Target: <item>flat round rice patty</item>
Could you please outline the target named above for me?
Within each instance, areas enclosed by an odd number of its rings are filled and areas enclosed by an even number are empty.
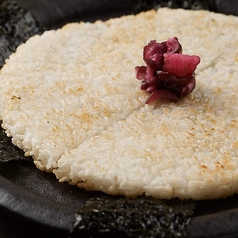
[[[66,181],[88,190],[100,190],[109,194],[135,197],[144,194],[158,198],[211,199],[229,196],[238,192],[238,122],[237,118],[238,92],[238,38],[236,30],[238,26],[238,18],[202,11],[171,10],[167,8],[156,11],[150,11],[133,16],[127,16],[103,22],[70,24],[56,31],[47,32],[40,36],[35,36],[19,48],[2,69],[0,77],[0,112],[7,134],[13,137],[13,143],[33,157],[38,168],[53,171],[61,182]],[[163,41],[172,36],[178,37],[183,47],[184,53],[199,55],[202,60],[197,70],[197,86],[192,94],[176,103],[159,101],[151,105],[144,104],[148,95],[140,90],[140,81],[135,79],[134,66],[143,65],[142,54],[143,46],[153,39]]]

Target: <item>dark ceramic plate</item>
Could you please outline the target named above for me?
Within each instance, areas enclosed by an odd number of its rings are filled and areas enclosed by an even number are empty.
[[[0,237],[10,238],[21,237],[69,237],[77,219],[76,215],[79,210],[83,209],[86,203],[91,199],[99,198],[106,201],[110,196],[97,192],[89,192],[67,184],[58,182],[53,174],[49,174],[36,169],[31,160],[26,160],[21,151],[16,148],[4,137],[0,142],[0,154],[5,159],[0,161]],[[18,0],[19,4],[32,12],[37,19],[47,28],[55,28],[70,21],[79,20],[86,20],[105,19],[115,16],[135,12],[151,7],[151,2],[149,6],[147,1],[136,1],[114,1],[114,3],[105,0],[96,2],[90,1],[74,0],[65,5],[66,1],[22,0]],[[192,204],[191,214],[191,219],[187,220],[187,224],[184,228],[185,232],[182,236],[191,237],[238,237],[238,195],[229,198],[209,201],[187,202]],[[234,1],[225,1],[229,4],[224,8],[224,1],[211,1],[210,6],[206,5],[207,8],[212,6],[216,9],[237,15],[237,5]],[[159,232],[157,236],[146,236],[149,237],[163,237]],[[94,233],[93,237],[102,237]],[[71,7],[78,3],[78,8]],[[173,237],[179,237],[175,232]],[[177,1],[166,1],[172,3]],[[132,235],[127,237],[137,237]],[[82,237],[91,237],[89,236],[79,236]],[[185,2],[193,2],[191,1],[182,1]]]
[[[10,161],[0,163],[0,209],[1,213],[0,217],[1,231],[0,233],[1,237],[27,237],[34,234],[34,237],[43,237],[43,235],[56,235],[59,237],[67,237],[75,222],[75,215],[84,205],[90,198],[99,198],[106,199],[107,196],[98,192],[88,192],[73,186],[58,183],[53,174],[50,174],[37,170],[31,162],[23,161]],[[190,221],[185,229],[187,233],[186,237],[217,237],[237,237],[238,233],[238,197],[234,196],[229,198],[209,201],[200,201],[195,203],[195,209]]]

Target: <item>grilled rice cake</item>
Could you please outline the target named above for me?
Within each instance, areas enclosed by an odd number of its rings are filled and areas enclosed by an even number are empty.
[[[71,23],[56,31],[48,31],[40,36],[35,36],[19,47],[6,63],[0,73],[0,113],[7,135],[12,137],[13,143],[25,151],[26,155],[33,157],[36,165],[39,169],[54,172],[59,181],[66,181],[88,190],[99,190],[109,194],[135,197],[144,194],[158,198],[211,199],[229,196],[238,192],[238,116],[237,107],[238,103],[237,84],[238,70],[238,37],[236,31],[238,24],[238,18],[202,11],[173,10],[165,8],[157,11],[150,11],[133,16],[126,16],[102,22],[88,23]],[[178,37],[183,46],[184,53],[200,55],[201,61],[196,72],[197,86],[192,94],[175,103],[161,100],[149,105],[145,104],[147,93],[140,90],[140,81],[135,79],[134,67],[142,64],[142,47],[154,38],[161,42],[174,36]]]

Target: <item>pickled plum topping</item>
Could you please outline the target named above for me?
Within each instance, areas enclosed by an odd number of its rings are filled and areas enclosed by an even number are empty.
[[[182,47],[179,42],[177,37],[173,37],[175,38],[170,38],[166,41],[161,43],[157,43],[156,40],[151,40],[149,44],[144,47],[143,55],[143,59],[147,66],[139,66],[135,67],[136,78],[142,81],[141,90],[144,90],[150,94],[146,102],[148,104],[158,99],[163,98],[175,101],[179,98],[189,95],[194,89],[196,84],[195,77],[195,70],[197,66],[200,62],[200,57],[195,55],[190,55],[182,54]]]

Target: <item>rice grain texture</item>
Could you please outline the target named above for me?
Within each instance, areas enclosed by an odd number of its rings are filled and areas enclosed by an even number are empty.
[[[173,10],[165,8],[157,11],[149,11],[133,16],[125,16],[104,22],[100,21],[93,23],[71,23],[55,31],[48,31],[40,36],[35,36],[19,47],[6,63],[0,73],[0,118],[8,136],[12,136],[12,142],[25,151],[27,156],[32,156],[38,169],[54,172],[60,182],[67,182],[89,190],[99,190],[112,195],[122,195],[134,197],[144,194],[158,198],[169,199],[177,197],[181,199],[213,199],[229,196],[238,192],[238,39],[237,30],[238,18],[204,11]],[[202,60],[196,72],[197,85],[192,94],[175,103],[162,100],[147,106],[145,102],[148,95],[140,90],[140,81],[135,79],[134,66],[143,65],[142,56],[142,49],[150,40],[156,39],[159,43],[176,35],[183,46],[183,53],[199,55]]]

